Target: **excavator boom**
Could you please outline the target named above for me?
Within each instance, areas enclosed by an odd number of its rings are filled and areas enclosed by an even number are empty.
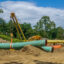
[[[15,15],[15,13],[11,13],[11,17],[15,26],[17,31],[20,38],[21,39],[22,39],[21,36],[22,34],[23,39],[26,40],[26,38],[22,30],[22,28],[21,28]],[[20,33],[21,31],[21,35]],[[20,31],[20,32],[19,33],[19,31]]]

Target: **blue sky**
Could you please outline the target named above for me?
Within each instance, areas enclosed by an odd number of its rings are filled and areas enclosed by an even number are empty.
[[[23,1],[30,2],[34,2],[37,6],[50,7],[57,8],[64,9],[64,0],[0,0],[1,2],[4,1]]]
[[[1,7],[4,11],[4,13],[2,14],[0,14],[0,17],[4,19],[4,21],[5,19],[7,23],[10,19],[10,13],[13,12],[15,13],[17,17],[19,22],[22,23],[24,22],[31,23],[31,25],[35,25],[41,18],[43,16],[49,16],[51,20],[55,22],[57,26],[62,26],[64,29],[64,0],[0,0],[0,9]]]

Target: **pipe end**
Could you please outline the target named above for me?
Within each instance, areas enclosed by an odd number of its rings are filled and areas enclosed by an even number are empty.
[[[47,40],[45,40],[45,46],[47,46]]]
[[[54,50],[54,47],[52,47],[52,51],[51,52],[55,51]]]

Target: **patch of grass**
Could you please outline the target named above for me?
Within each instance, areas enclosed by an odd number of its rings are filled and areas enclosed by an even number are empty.
[[[5,40],[11,41],[11,37],[9,36],[0,34],[0,38],[1,38]],[[13,42],[23,42],[25,40],[16,39],[18,38],[13,38]]]

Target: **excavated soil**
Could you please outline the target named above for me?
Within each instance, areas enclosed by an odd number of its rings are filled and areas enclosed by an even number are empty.
[[[64,47],[63,47],[59,49],[55,49],[54,52],[46,52],[40,49],[29,45],[30,46],[26,46],[20,50],[12,50],[14,49],[6,50],[0,49],[0,64],[64,64]]]
[[[38,48],[31,46],[26,46],[20,50],[12,50],[14,49],[6,50],[0,50],[0,64],[64,64],[64,48],[58,49],[56,49],[53,53],[49,52],[46,52]]]

